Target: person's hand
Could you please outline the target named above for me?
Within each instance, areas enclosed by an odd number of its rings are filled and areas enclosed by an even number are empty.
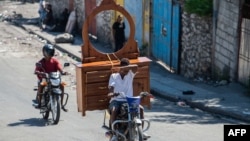
[[[113,91],[112,93],[111,91],[109,94],[108,92],[108,97],[113,97],[114,95]]]
[[[61,72],[62,75],[69,75],[69,73],[67,72]]]

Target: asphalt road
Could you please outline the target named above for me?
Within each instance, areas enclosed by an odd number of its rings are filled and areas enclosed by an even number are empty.
[[[56,140],[67,141],[71,140],[80,141],[92,141],[109,140],[104,137],[104,131],[101,127],[103,123],[103,111],[87,111],[86,116],[82,118],[81,113],[77,112],[75,84],[75,72],[74,65],[64,69],[72,74],[63,79],[68,83],[68,87],[66,89],[70,96],[67,108],[70,108],[68,113],[62,112],[61,119],[58,125],[47,125],[49,121],[43,120],[41,115],[38,110],[32,107],[32,101],[36,95],[33,89],[36,84],[36,78],[33,73],[35,62],[42,57],[41,51],[44,41],[33,35],[29,34],[17,27],[4,23],[0,23],[0,75],[1,73],[0,84],[0,141],[28,141],[35,140],[39,141]],[[146,118],[150,119],[151,123],[151,127],[148,133],[152,136],[151,140],[166,141],[164,140],[193,141],[205,137],[203,141],[221,141],[223,138],[223,124],[235,123],[237,121],[228,121],[224,119],[219,119],[211,115],[198,110],[193,109],[186,107],[181,107],[171,102],[156,97],[152,102],[152,110],[146,109]],[[57,58],[62,62],[69,62],[73,63],[74,61],[61,52],[57,51]]]
[[[58,125],[48,125],[48,121],[42,119],[42,116],[37,109],[33,108],[32,101],[36,95],[33,89],[36,84],[36,78],[33,73],[36,61],[42,57],[41,49],[45,41],[41,40],[37,36],[27,33],[21,29],[4,22],[0,22],[0,102],[0,141],[47,141],[51,140],[70,141],[101,141],[108,140],[104,135],[105,130],[101,128],[103,121],[104,111],[87,111],[85,117],[81,117],[81,113],[77,112],[76,94],[75,87],[75,70],[74,65],[64,69],[72,74],[63,78],[68,84],[65,91],[69,93],[70,97],[67,107],[69,111],[68,113],[62,112],[60,121]],[[179,106],[175,103],[156,97],[152,102],[152,110],[145,109],[145,117],[151,121],[151,127],[148,133],[152,136],[150,140],[155,141],[164,141],[168,140],[175,141],[223,141],[223,124],[241,124],[237,121],[231,121],[227,119],[221,119],[217,117],[199,110]],[[56,51],[57,57],[62,63],[67,62],[73,63],[74,61],[65,54],[58,51]],[[16,7],[11,4],[13,3],[8,3],[7,7]],[[25,5],[27,7],[33,4]],[[17,5],[22,9],[21,5]]]

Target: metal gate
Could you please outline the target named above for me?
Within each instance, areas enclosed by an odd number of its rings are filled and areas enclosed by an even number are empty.
[[[165,64],[170,67],[172,71],[178,72],[179,70],[178,64],[179,62],[179,46],[180,14],[180,4],[175,0],[153,0],[152,3],[152,34],[152,42],[151,40],[152,46],[151,45],[152,51],[152,55],[157,59],[161,60]]]

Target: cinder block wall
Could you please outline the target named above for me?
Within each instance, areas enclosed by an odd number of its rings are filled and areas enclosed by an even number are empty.
[[[214,59],[216,68],[217,68],[216,71],[220,71],[223,72],[223,70],[229,71],[231,79],[234,80],[237,78],[237,74],[238,52],[238,44],[239,36],[238,32],[240,11],[240,0],[231,0],[231,3],[226,0],[220,0],[219,7],[218,15],[217,28],[216,33]]]

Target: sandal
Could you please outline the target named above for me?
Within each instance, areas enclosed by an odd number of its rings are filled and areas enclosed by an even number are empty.
[[[65,106],[62,106],[62,110],[65,112],[68,112],[68,109],[65,108]]]

